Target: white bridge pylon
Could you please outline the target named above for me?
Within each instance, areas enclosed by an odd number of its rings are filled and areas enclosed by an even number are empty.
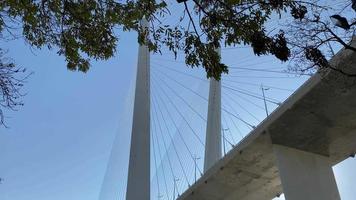
[[[139,45],[138,58],[136,81],[134,104],[132,125],[131,142],[129,162],[128,179],[126,197],[127,200],[150,200],[150,53],[148,47],[145,45]],[[144,28],[149,28],[146,18],[141,20],[140,25]]]
[[[128,179],[126,194],[126,200],[150,200],[150,53],[148,48],[145,44],[139,46],[136,81],[133,116],[132,126],[131,141],[129,162]],[[204,166],[204,171],[206,171],[222,157],[221,136],[221,82],[212,78],[210,79],[209,98],[206,137],[206,142]],[[144,28],[149,28],[148,21],[144,18],[139,24]],[[220,47],[217,51],[221,55]]]
[[[204,168],[204,172],[205,172],[218,161],[222,157],[221,126],[221,80],[219,81],[213,78],[210,78],[209,94],[208,105],[208,113],[206,129],[206,141],[205,145]],[[220,48],[216,50],[220,56],[221,54],[221,50]]]

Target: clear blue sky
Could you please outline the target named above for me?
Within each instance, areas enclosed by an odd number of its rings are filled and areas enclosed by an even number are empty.
[[[30,49],[21,39],[0,44],[9,50],[8,56],[14,59],[17,64],[25,67],[34,72],[25,87],[27,94],[24,99],[25,106],[17,112],[8,112],[7,122],[10,129],[0,128],[0,175],[4,180],[0,187],[0,200],[98,200],[105,174],[108,168],[117,180],[111,180],[117,185],[114,194],[123,200],[125,189],[129,140],[129,128],[133,83],[137,57],[136,35],[131,33],[124,33],[121,37],[117,55],[108,61],[94,62],[90,71],[86,74],[66,70],[64,58],[58,56],[54,51]],[[243,66],[281,70],[284,66],[268,57],[256,59],[252,56],[250,49],[222,49],[223,60],[232,66]],[[334,168],[342,199],[354,200],[353,193],[356,189],[356,159],[348,159]],[[295,89],[306,79],[288,78],[255,78],[264,74],[240,70],[231,71],[231,76],[236,76],[237,81]],[[177,68],[181,71],[203,77],[201,70],[191,70],[183,68],[183,63],[173,62],[171,56],[162,55],[152,57],[152,69],[155,77],[153,91],[156,95],[163,94],[156,91],[159,80],[160,66]],[[189,85],[195,91],[207,95],[207,84],[181,76],[174,72],[166,71],[166,73]],[[205,104],[195,96],[176,85],[172,85],[176,90],[196,107],[203,115],[206,110]],[[285,99],[290,93],[271,89],[266,92],[268,96],[281,100]],[[247,104],[242,105],[255,114],[259,120],[264,118],[264,111]],[[166,157],[172,154],[172,142],[169,142],[169,153],[164,153],[160,166],[166,166]],[[253,124],[259,123],[241,109],[241,116]],[[260,87],[241,85],[244,89],[260,94]],[[113,152],[111,165],[107,168],[115,136],[117,144]],[[158,166],[158,172],[152,167],[152,181],[162,170]],[[198,134],[203,134],[204,124],[201,123],[193,128],[200,130]],[[181,119],[177,122],[183,130],[187,129]],[[196,147],[190,144],[198,155],[202,147]],[[153,196],[156,196],[156,185],[152,183]],[[186,108],[182,108],[183,113],[192,113]],[[225,77],[224,80],[235,80],[233,77]],[[239,84],[228,83],[238,88]],[[189,116],[193,121],[198,117]],[[246,133],[248,129],[244,127],[242,131]],[[255,103],[262,105],[257,99]],[[180,101],[175,96],[174,101]],[[178,133],[173,133],[176,138]],[[270,105],[270,109],[276,106]],[[183,149],[181,144],[179,149]]]
[[[98,194],[106,167],[114,136],[118,127],[119,116],[130,82],[133,77],[133,70],[136,66],[137,48],[135,35],[123,34],[118,53],[120,55],[108,61],[93,63],[92,69],[86,74],[68,71],[65,66],[64,58],[56,55],[55,51],[50,52],[46,50],[31,50],[23,41],[19,40],[1,44],[5,48],[9,49],[8,56],[13,58],[18,65],[26,67],[34,72],[26,84],[25,90],[28,94],[24,97],[25,106],[17,112],[9,112],[6,120],[10,129],[0,128],[0,177],[4,178],[4,182],[0,186],[0,200],[29,200],[36,199],[59,200],[98,199]]]

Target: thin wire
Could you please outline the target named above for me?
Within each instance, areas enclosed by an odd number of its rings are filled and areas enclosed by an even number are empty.
[[[252,83],[244,82],[232,80],[225,80],[224,78],[224,81],[232,82],[235,83],[249,85],[258,87],[262,86],[260,84],[256,84]],[[267,85],[264,84],[264,86],[268,87],[268,88],[280,90],[285,91],[293,92],[295,90],[283,88],[273,86]]]
[[[244,91],[239,90],[225,85],[222,85],[222,87],[229,89],[233,91],[238,92],[242,94],[244,94],[248,96],[256,98],[261,100],[265,100],[263,98],[257,95],[250,92]],[[280,104],[280,103],[270,99],[270,98],[267,99],[266,97],[266,101],[267,101],[271,103],[275,104],[279,106]]]
[[[177,156],[178,160],[180,165],[185,179],[188,185],[190,185],[187,175],[185,171],[181,160],[179,156],[178,152],[174,143],[174,141],[172,135],[171,135],[165,120],[164,119],[164,123],[168,132],[173,145],[173,147]],[[169,111],[166,105],[166,104],[160,96],[159,94],[158,97],[160,99],[164,106],[169,117],[173,123],[176,129],[180,136],[180,132],[176,125],[174,120]],[[184,140],[183,139],[183,143],[184,143],[186,148],[188,148]],[[158,100],[157,99],[155,95],[153,95],[155,100]],[[159,108],[159,104],[157,104],[158,106]],[[181,138],[182,140],[182,137]],[[189,149],[188,150],[189,152]]]
[[[236,70],[243,70],[256,69],[254,68],[250,68],[248,67],[254,66],[258,66],[273,62],[272,60],[268,60],[256,63],[256,60],[255,59],[251,59],[251,61],[254,63],[249,63],[250,60],[245,61],[247,62],[242,62],[240,61],[236,63],[232,64],[229,66],[229,69]],[[262,70],[265,69],[267,69],[265,68],[258,68]],[[270,68],[266,68],[268,69],[270,69]],[[239,65],[237,66],[234,65]],[[244,66],[246,67],[241,67]],[[232,67],[231,65],[232,65],[233,65]],[[247,69],[244,69],[245,68]]]
[[[158,96],[161,100],[163,103],[163,104],[166,108],[168,115],[171,119],[171,120],[173,123],[173,124],[177,131],[179,136],[183,142],[184,145],[189,153],[189,154],[192,160],[193,158],[194,160],[193,154],[189,148],[185,140],[184,139],[180,130],[175,122],[175,120],[173,120],[173,118],[171,114],[168,110],[167,106],[164,101],[162,101],[161,97],[158,93]],[[188,185],[190,185],[189,181],[188,181]],[[188,178],[186,179],[188,180]],[[167,96],[166,97],[167,99]]]
[[[186,104],[190,109],[204,121],[206,122],[207,121],[206,118],[205,118],[196,110],[180,95],[171,87],[169,85],[165,80],[158,77],[161,81],[165,83],[164,85],[174,94]]]
[[[223,134],[222,135],[224,140],[228,142],[232,148],[234,147],[234,143],[230,142],[226,136],[226,131],[230,130],[230,128],[227,123],[225,119],[224,121],[224,118],[222,118],[224,122],[225,125],[222,129]]]
[[[195,91],[181,83],[167,74],[164,75],[168,77],[169,77],[169,78],[182,87],[188,90],[201,98],[207,101],[208,103],[208,99],[205,97],[201,95]],[[165,73],[160,71],[160,70],[156,70],[159,71],[164,74]]]
[[[256,107],[262,109],[260,110],[265,110],[263,107],[257,104],[243,96],[240,95],[236,93],[230,93],[235,96],[236,96],[241,99],[255,106]],[[227,93],[223,91],[224,95],[225,94]]]
[[[236,64],[240,65],[242,64],[246,66],[254,66],[263,64],[268,63],[272,62],[270,61],[272,60],[256,63],[249,63],[249,61],[251,61],[255,62],[255,59],[248,57],[247,58],[239,60],[239,62],[237,63],[229,64],[232,65],[236,65]],[[177,59],[172,60],[168,59],[154,58],[154,60],[168,62],[174,63],[178,63],[186,65],[186,62],[182,60],[175,60]],[[233,69],[237,67],[229,67],[230,70],[230,68]],[[183,51],[182,53],[184,53]]]
[[[161,123],[158,123],[159,130],[162,138],[163,138],[164,147],[166,152],[168,152],[168,150],[164,135],[162,129]],[[171,161],[169,156],[167,156],[168,161],[170,169],[173,179],[174,179],[175,176]],[[155,118],[159,121],[157,109],[159,109],[155,102],[153,102],[154,107],[154,111],[157,117]],[[163,119],[164,124],[165,122],[162,112],[159,110],[161,114],[161,119]],[[167,129],[168,131],[168,128]]]
[[[234,117],[242,122],[246,125],[252,130],[256,127],[253,125],[252,125],[246,121],[244,120],[240,117],[239,116],[238,114],[231,113],[231,112],[224,108],[222,108],[222,110]]]
[[[185,86],[177,81],[173,78],[168,75],[165,74],[165,76],[169,77],[172,80],[183,87],[188,90],[205,100],[208,101],[208,99],[202,96],[196,92]],[[253,129],[255,126],[252,125],[247,122],[241,118],[227,110],[223,108],[222,110],[233,116],[241,121]],[[187,74],[183,72],[181,72],[177,70],[172,69],[164,67],[162,68],[164,68],[172,70],[182,74],[187,75],[194,78],[201,80],[203,80],[202,78],[196,77],[192,75]],[[227,86],[222,86],[224,87],[235,90],[235,89],[232,88]],[[259,97],[252,95],[253,97],[257,98]],[[243,92],[239,91],[239,92],[244,93],[246,92]],[[247,94],[250,96],[251,96],[251,94]],[[275,102],[270,102],[273,103],[277,103]],[[259,98],[259,99],[263,99],[261,98]],[[279,105],[278,102],[277,105]],[[163,73],[162,71],[161,73]]]
[[[169,77],[171,76],[167,75],[166,76],[171,78],[173,80],[178,84],[182,86],[184,88],[190,91],[200,97],[208,102],[208,99],[204,97],[198,93],[194,91],[186,86],[180,83],[173,78]],[[253,129],[255,126],[252,125],[245,121],[241,118],[227,110],[228,109],[222,108],[222,110],[233,116],[241,121]]]
[[[293,78],[300,78],[296,76],[245,76],[233,75],[229,75],[229,77],[240,78],[258,78],[273,79],[280,79],[284,78],[282,79],[286,78],[284,79],[290,78],[288,79]]]
[[[172,100],[168,97],[168,95],[164,89],[158,84],[158,86],[164,94],[169,101],[173,106],[177,112],[186,123],[192,132],[196,137],[201,145],[204,146],[205,146],[202,140],[191,126],[187,119],[184,116],[179,110]]]
[[[173,63],[177,63],[186,64],[185,61],[174,60],[170,60],[166,59],[155,58],[153,61],[155,60],[169,62]]]
[[[237,69],[251,71],[263,72],[272,73],[287,74],[292,75],[307,76],[311,76],[311,74],[304,74],[293,72],[280,71],[265,69],[259,69],[244,67],[228,67],[232,69]],[[252,65],[251,65],[249,66],[254,66]]]
[[[227,93],[226,95],[227,97],[238,106],[252,117],[258,122],[260,122],[262,121],[255,116],[255,115],[250,112],[238,102],[233,98],[229,95]]]
[[[230,50],[241,49],[252,48],[248,46],[239,46],[237,47],[231,47],[221,48],[221,50]]]
[[[190,185],[186,171],[184,169],[182,162],[182,160],[179,155],[178,152],[177,148],[175,144],[175,140],[174,140],[170,130],[167,125],[166,120],[163,120],[163,122],[167,130],[169,138],[171,139],[174,151],[178,159],[178,162],[183,173],[184,178],[186,181],[188,185]],[[166,104],[165,103],[161,98],[159,95],[159,98],[163,104],[165,109],[168,114],[169,119],[172,121],[178,133],[179,135],[180,133],[180,132],[175,123],[173,120],[172,116],[171,116]],[[158,109],[161,114],[161,115],[163,119],[163,113],[159,104],[157,104]],[[189,150],[186,145],[184,140],[180,137],[183,141],[183,142],[184,143],[189,153]],[[157,100],[158,100],[156,96],[154,94],[154,98]],[[177,192],[179,192],[178,190]]]
[[[229,67],[229,69],[235,69],[246,70],[255,71],[268,72],[272,72],[285,74],[300,75],[308,75],[306,74],[302,74],[290,72],[277,71],[265,69],[258,69],[243,67]],[[205,81],[208,81],[205,79],[203,79],[199,77],[194,76],[190,74],[185,73],[167,66],[165,66],[161,64],[153,62],[154,63],[160,67],[162,67],[169,70],[192,77],[193,78]],[[296,78],[294,77],[280,77],[262,76],[244,76],[229,74],[224,77],[235,77],[246,78],[244,77],[253,78]],[[178,61],[174,61],[166,60],[172,62],[176,62]],[[248,66],[253,66],[253,64],[252,64]],[[262,63],[257,63],[260,64]]]
[[[180,71],[172,68],[171,67],[167,67],[162,65],[156,64],[158,65],[153,67],[158,67],[172,71],[188,76],[195,79],[207,82],[209,81],[206,79],[202,79],[204,78],[199,77],[183,72]]]
[[[230,137],[231,137],[233,143],[236,144],[236,141],[233,136],[231,132],[230,128],[228,129],[230,133]],[[222,115],[223,120],[225,123],[227,127],[228,125],[225,115]]]
[[[231,146],[232,147],[234,147],[234,144],[229,141],[226,137],[225,135],[225,131],[224,130],[223,139],[228,142]]]
[[[157,135],[157,125],[155,125],[154,128],[156,134],[153,134],[155,137],[158,150],[160,161],[161,159],[161,165],[162,171],[164,182],[167,197],[169,200],[168,189],[166,178],[164,166],[162,163],[163,161],[160,145]],[[152,118],[155,123],[158,121],[154,120],[158,117],[155,115],[154,114]],[[154,105],[153,108],[155,109]]]
[[[158,197],[160,194],[160,189],[159,180],[157,172],[158,172],[157,160],[156,156],[155,143],[153,138],[153,134],[151,134],[152,145],[153,149],[154,161],[156,172],[157,190],[158,188]],[[155,121],[153,121],[153,127],[156,127]]]
[[[236,87],[235,88],[241,91],[242,91],[255,95],[261,97],[264,101],[263,95],[259,94],[260,93],[255,93],[245,89],[243,89],[239,87],[234,86]],[[279,101],[279,100],[273,98],[267,97],[264,98],[271,100],[270,101],[280,102]],[[228,85],[224,84],[226,85],[225,86],[230,87],[232,86]]]
[[[171,104],[172,106],[173,104],[173,106],[177,112],[186,123],[194,135],[198,140],[203,147],[205,147],[205,145],[194,129],[192,127],[188,121],[184,116],[179,110],[172,100],[171,99],[166,92],[160,85],[159,83],[158,85],[159,89],[161,90],[166,97]],[[190,153],[192,158],[194,158],[193,155],[189,149],[189,151]],[[153,81],[154,79],[157,83],[157,81],[154,76]],[[201,169],[199,168],[198,168],[200,172],[201,174]]]
[[[164,147],[164,148],[167,155],[169,151],[168,150],[164,135],[162,130],[161,123],[158,123],[161,136],[163,141]],[[170,158],[170,156],[167,156],[169,167],[170,171],[172,175],[172,179],[174,183],[176,177],[174,173],[174,172]],[[156,118],[159,122],[160,121],[158,117],[158,115],[156,107],[157,107],[153,101],[155,116],[156,114]],[[168,195],[167,194],[168,199],[170,199]]]
[[[228,116],[230,120],[233,124],[236,129],[239,133],[241,137],[241,139],[244,137],[241,131],[238,126],[237,126],[235,122],[232,118],[231,115],[228,115]]]
[[[203,78],[199,77],[174,69],[170,67],[162,66],[164,65],[156,64],[159,65],[155,67],[158,67],[163,68],[172,71],[188,76],[192,78],[206,82],[208,82],[208,80]],[[229,75],[225,77],[230,77],[253,78],[291,78],[289,77],[274,77],[250,76],[239,76]],[[235,81],[235,80],[224,79],[224,81],[232,82],[236,83],[252,85],[257,86],[257,84],[250,83],[244,82]],[[293,91],[293,90],[282,88],[272,86],[268,86],[266,87],[277,89],[279,90],[290,91],[290,92]],[[163,73],[162,71],[158,70],[159,72]],[[259,84],[258,86],[260,86]]]

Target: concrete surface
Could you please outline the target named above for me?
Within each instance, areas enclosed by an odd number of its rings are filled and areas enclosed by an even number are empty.
[[[177,199],[182,200],[237,200],[264,200],[271,199],[283,192],[275,155],[273,151],[273,144],[284,146],[328,157],[331,165],[337,164],[356,152],[356,78],[348,78],[333,71],[323,71],[313,76],[277,109],[247,136],[232,150],[207,171],[201,178]],[[346,71],[356,73],[356,53],[348,50],[342,50],[329,62]]]
[[[126,196],[127,200],[150,200],[150,81],[149,77],[150,71],[150,54],[147,46],[139,46],[138,61],[134,105],[132,131],[129,163],[128,182]],[[141,26],[148,27],[148,22],[144,18],[141,22]]]
[[[221,125],[221,82],[211,78],[210,81],[209,91],[208,112],[207,117],[206,140],[205,146],[204,169],[204,173],[219,160],[222,156],[222,143],[221,130],[222,132]],[[216,50],[220,54],[220,48]]]
[[[329,157],[321,156],[322,155],[307,152],[279,145],[274,145],[273,147],[277,160],[277,164],[284,194],[287,200],[340,200],[340,197],[331,164],[329,161]]]

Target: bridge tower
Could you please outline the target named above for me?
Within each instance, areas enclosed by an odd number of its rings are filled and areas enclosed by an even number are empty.
[[[127,189],[126,196],[126,200],[150,200],[150,53],[148,47],[145,45],[140,45],[139,47],[136,80],[135,94],[133,116],[130,152],[129,165]],[[144,28],[149,28],[147,19],[143,19],[139,24]]]
[[[204,173],[217,161],[222,157],[221,146],[221,81],[217,81],[216,79],[212,78],[210,80],[208,108],[207,124],[206,133],[205,153],[204,166]],[[220,48],[216,50],[220,56],[221,54],[221,50]]]

